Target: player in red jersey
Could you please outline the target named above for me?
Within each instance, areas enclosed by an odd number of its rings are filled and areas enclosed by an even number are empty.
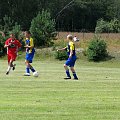
[[[8,75],[12,67],[13,71],[15,68],[15,64],[12,63],[16,60],[18,50],[21,46],[21,42],[20,44],[19,40],[16,39],[14,34],[12,32],[10,35],[10,39],[9,37],[5,42],[4,48],[7,48],[8,64],[8,68],[6,74],[7,75]]]

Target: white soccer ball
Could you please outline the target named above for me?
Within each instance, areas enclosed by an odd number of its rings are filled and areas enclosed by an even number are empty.
[[[39,75],[37,71],[33,73],[34,78],[35,77],[38,77]]]

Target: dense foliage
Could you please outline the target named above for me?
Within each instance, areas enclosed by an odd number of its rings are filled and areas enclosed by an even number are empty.
[[[62,60],[66,60],[68,58],[67,51],[66,50],[60,51],[55,50],[58,49],[60,48],[60,49],[65,47],[66,45],[67,47],[67,44],[64,40],[64,39],[60,41],[58,45],[54,45],[55,55],[54,53],[55,59]]]
[[[56,38],[55,34],[56,36],[55,29],[55,24],[54,20],[51,19],[51,16],[49,12],[43,10],[41,13],[38,13],[37,17],[36,17],[32,20],[30,30],[34,38],[36,46],[44,46],[42,45],[47,46],[49,46],[51,43],[51,41],[55,36]]]
[[[67,52],[65,51],[56,51],[55,56],[56,59],[62,60],[66,60],[68,57]]]
[[[107,56],[107,46],[104,40],[102,40],[98,37],[94,37],[94,38],[90,43],[87,50],[87,54],[88,60],[93,61],[97,61],[104,60]]]
[[[17,24],[19,23],[15,22],[13,22],[15,21],[10,18],[12,17],[10,17],[6,15],[5,15],[2,20],[3,20],[3,24],[1,25],[0,26],[0,57],[4,55],[5,53],[4,44],[6,39],[9,38],[9,35],[11,32],[15,34],[16,38],[19,39],[19,35],[21,31],[21,26]]]
[[[96,24],[97,20],[101,18],[102,18],[106,21],[110,21],[111,19],[118,18],[116,19],[120,20],[120,0],[26,0],[1,0],[0,3],[0,19],[1,17],[0,25],[3,25],[4,23],[3,19],[2,19],[5,15],[10,16],[13,21],[17,22],[21,26],[23,30],[29,29],[31,24],[32,19],[40,12],[44,9],[49,11],[52,17],[52,19],[56,18],[56,28],[57,30],[72,31],[82,31],[80,30],[85,29],[88,31],[94,31]]]
[[[105,21],[102,19],[98,20],[97,23],[95,30],[96,33],[119,33],[120,31],[120,21],[119,20],[114,18],[114,19],[109,22]]]

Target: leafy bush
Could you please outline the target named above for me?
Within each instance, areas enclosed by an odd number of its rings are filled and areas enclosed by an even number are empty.
[[[120,31],[120,20],[116,19],[112,19],[114,20],[111,20],[109,24],[110,26],[110,32],[117,33],[119,33]]]
[[[16,38],[19,39],[19,36],[21,32],[21,27],[22,26],[18,25],[17,21],[14,26],[12,28],[11,32],[14,33]]]
[[[97,24],[95,30],[96,33],[102,33],[110,31],[109,30],[109,26],[108,22],[107,22],[102,19],[101,19],[97,21]]]
[[[39,12],[37,16],[38,17],[36,17],[32,20],[30,30],[32,34],[34,39],[35,39],[35,42],[36,46],[48,46],[50,45],[53,38],[56,37],[55,26],[55,21],[51,19],[50,13],[48,11],[44,11],[43,9],[42,13]]]
[[[6,15],[1,19],[2,23],[0,26],[0,30],[4,32],[4,33],[8,33],[7,32],[12,30],[12,26],[14,25],[14,21],[11,19],[12,18],[7,15]]]
[[[55,56],[56,59],[62,60],[66,60],[68,58],[67,53],[66,51],[56,51]]]
[[[52,50],[55,50],[55,59],[64,60],[66,60],[68,58],[67,51],[56,51],[56,47],[57,49],[60,48],[60,49],[65,47],[67,43],[63,40],[65,39],[61,39],[59,42],[55,43],[53,47],[55,48]]]
[[[112,33],[119,33],[120,31],[120,20],[119,20],[115,18],[109,22],[105,21],[102,19],[98,20],[97,23],[95,30],[96,33],[103,33],[107,32]]]
[[[107,47],[107,46],[104,40],[99,39],[101,38],[95,37],[94,37],[92,41],[90,43],[87,50],[87,54],[88,60],[93,61],[97,61],[104,60],[107,56],[107,49],[106,51]]]
[[[0,57],[4,55],[5,55],[6,49],[4,49],[4,45],[5,41],[7,38],[8,37],[5,37],[3,32],[1,30],[0,33]]]
[[[4,44],[2,43],[0,43],[0,57],[4,55],[5,53]]]

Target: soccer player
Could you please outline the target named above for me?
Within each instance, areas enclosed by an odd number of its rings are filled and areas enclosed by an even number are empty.
[[[72,35],[69,34],[67,37],[67,39],[69,42],[67,47],[60,49],[56,50],[59,51],[66,50],[68,55],[68,59],[66,61],[64,65],[64,69],[65,67],[67,77],[63,79],[71,79],[71,77],[68,67],[69,66],[72,72],[74,79],[74,80],[78,80],[78,78],[75,71],[74,67],[76,60],[75,46],[74,42],[73,44],[73,39]]]
[[[26,58],[25,62],[26,66],[26,74],[25,72],[24,76],[30,76],[30,69],[34,74],[35,70],[31,64],[29,63],[32,63],[34,56],[35,51],[34,47],[33,38],[32,39],[30,31],[25,31],[25,40],[26,38],[25,42],[25,46],[24,46],[26,49]]]
[[[7,75],[8,75],[12,67],[13,70],[15,70],[15,65],[17,65],[12,63],[16,60],[18,50],[21,46],[21,42],[20,44],[19,40],[16,39],[14,34],[12,32],[10,35],[10,39],[9,37],[5,42],[4,48],[7,48],[7,52],[8,62],[8,68],[6,74]]]

